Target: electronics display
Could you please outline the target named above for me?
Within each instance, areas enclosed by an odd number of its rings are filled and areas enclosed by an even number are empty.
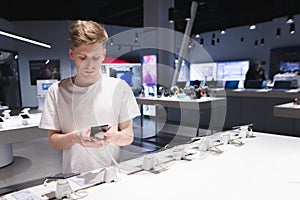
[[[2,118],[0,116],[0,122],[4,122]]]
[[[281,61],[280,64],[280,71],[284,73],[289,72],[295,72],[300,70],[300,62],[289,62]]]
[[[33,60],[29,61],[31,86],[32,85],[36,85],[37,82],[35,81],[39,80],[54,79],[60,80],[61,79],[60,70],[60,60]]]
[[[233,80],[227,80],[225,83],[225,89],[237,89],[240,81],[236,80],[231,81]]]
[[[290,89],[291,81],[275,81],[273,88],[274,89]]]
[[[246,83],[245,88],[250,89],[262,89],[262,87],[263,81],[259,80],[248,80]]]
[[[205,82],[208,88],[223,88],[223,84],[222,81],[207,81]]]
[[[43,91],[44,90],[48,90],[48,88],[53,84],[51,83],[43,83],[42,86]]]
[[[21,114],[19,115],[23,118],[21,119],[29,119],[30,118],[28,114]]]
[[[217,63],[213,62],[209,62],[211,63],[205,63],[191,64],[190,67],[190,80],[214,80],[217,78],[216,75],[216,71]]]
[[[37,95],[42,97],[46,96],[48,90],[50,86],[54,83],[58,81],[57,79],[50,79],[48,80],[36,80],[37,90]]]
[[[102,125],[98,126],[95,126],[91,127],[91,136],[93,137],[97,137],[99,139],[105,139],[105,135],[101,134],[101,137],[98,133],[102,132],[106,132],[108,127],[108,125]]]
[[[221,81],[232,80],[238,80],[243,81],[245,80],[245,76],[248,70],[250,65],[250,61],[248,60],[244,60],[240,61],[217,62],[217,80],[223,80]]]
[[[146,55],[142,56],[142,85],[144,89],[144,93],[145,97],[147,97],[151,96],[156,97],[157,95],[157,56],[155,55]],[[143,105],[143,111],[144,115],[153,116],[157,115],[156,114],[156,106],[150,105]]]
[[[80,173],[57,173],[59,174],[52,175],[47,177],[46,179],[65,179],[75,176],[80,175]]]

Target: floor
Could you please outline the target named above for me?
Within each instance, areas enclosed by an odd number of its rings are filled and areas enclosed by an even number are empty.
[[[24,142],[13,143],[14,162],[7,166],[0,168],[0,195],[35,185],[42,184],[46,177],[50,175],[56,174],[61,172],[62,152],[58,150],[51,149],[48,145],[47,137]],[[168,136],[168,134],[159,134],[158,138],[156,134],[157,127],[155,122],[149,118],[143,118],[143,122],[142,124],[140,118],[136,118],[133,122],[133,127],[135,138],[134,142],[130,146],[123,147],[123,151],[121,151],[121,161],[131,159],[146,153],[158,150],[162,148],[167,144],[176,143],[186,141],[184,138],[176,136]],[[172,127],[170,128],[171,132],[173,132]],[[141,139],[146,138],[148,139]]]

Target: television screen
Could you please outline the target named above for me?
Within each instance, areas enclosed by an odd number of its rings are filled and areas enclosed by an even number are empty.
[[[280,64],[280,71],[284,73],[288,72],[292,72],[299,71],[300,67],[300,62],[289,62],[281,61]]]
[[[38,80],[55,79],[60,80],[60,61],[58,60],[31,60],[30,62],[29,60],[31,85],[36,85],[36,81]]]
[[[219,62],[217,64],[217,80],[223,80],[221,81],[232,80],[239,80],[243,81],[245,80],[245,76],[249,68],[250,62],[249,60],[244,60],[242,61],[237,61]]]
[[[190,69],[190,80],[215,80],[216,78],[216,66],[217,64],[213,62],[209,63],[205,63],[191,64]]]

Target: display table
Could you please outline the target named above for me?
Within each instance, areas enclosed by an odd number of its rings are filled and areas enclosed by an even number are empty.
[[[41,113],[36,113],[34,114],[30,114],[30,119],[28,119],[28,125],[22,125],[22,118],[19,116],[12,116],[8,119],[4,119],[3,118],[4,122],[2,122],[2,128],[0,128],[0,167],[6,166],[12,162],[13,162],[13,158],[12,143],[17,142],[35,139],[36,138],[46,137],[47,135],[47,131],[38,128],[41,116]]]
[[[226,98],[222,97],[202,97],[199,99],[191,99],[188,97],[180,99],[176,97],[136,97],[137,103],[141,105],[142,118],[141,119],[141,127],[143,127],[143,112],[142,105],[156,105],[156,116],[150,119],[155,119],[158,127],[156,133],[155,138],[160,130],[160,133],[168,132],[168,124],[171,124],[174,120],[174,124],[178,127],[178,131],[174,134],[178,135],[182,134],[187,137],[193,137],[199,134],[199,128],[202,126],[209,131],[216,130],[221,131],[225,120],[226,106]],[[185,127],[190,127],[194,129],[191,133],[185,135]],[[143,138],[143,133],[141,130],[141,138]]]
[[[109,183],[105,183],[86,189],[88,196],[82,199],[86,200],[105,199],[115,200],[126,199],[134,200],[173,199],[191,199],[218,200],[222,199],[241,200],[267,199],[278,200],[286,199],[293,200],[299,199],[300,174],[299,170],[300,164],[300,138],[259,133],[253,133],[258,137],[243,139],[245,145],[238,147],[231,144],[223,145],[218,146],[224,153],[216,155],[212,153],[200,159],[197,153],[189,157],[193,161],[178,160],[169,162],[164,164],[165,170],[160,170],[160,173],[144,171],[129,175],[119,174],[117,182]],[[42,185],[37,186],[4,196],[8,200],[16,200],[11,195],[26,194],[34,194],[41,199],[41,195],[55,190],[55,183],[50,183],[46,188]],[[126,162],[137,166],[141,165],[143,158],[137,158]],[[69,181],[73,189],[77,188],[72,181]]]
[[[300,105],[295,105],[291,102],[292,103],[288,103],[275,106],[273,110],[274,116],[280,117],[295,118],[300,119]]]

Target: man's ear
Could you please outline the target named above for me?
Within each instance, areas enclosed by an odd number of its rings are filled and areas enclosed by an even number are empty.
[[[74,60],[74,53],[72,49],[69,49],[68,54],[69,52],[69,56],[71,60]]]

